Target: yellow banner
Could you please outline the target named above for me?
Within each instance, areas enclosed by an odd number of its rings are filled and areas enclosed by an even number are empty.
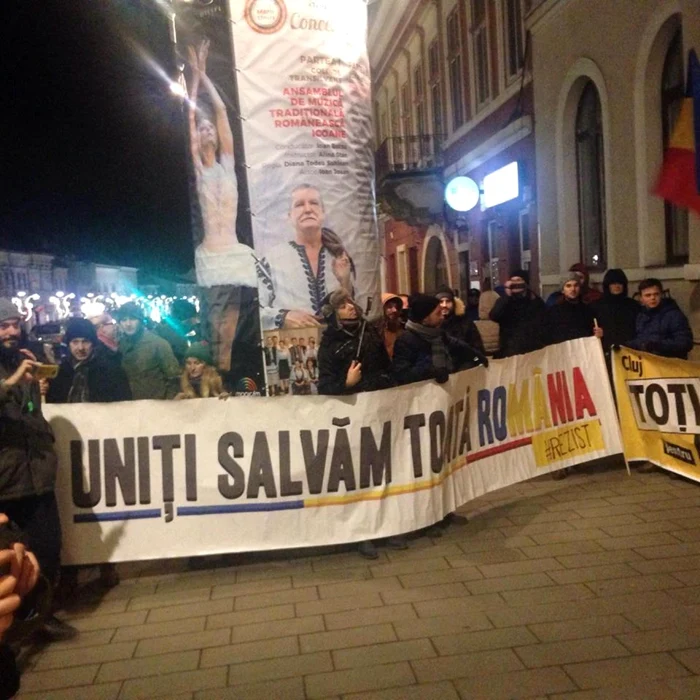
[[[700,482],[700,364],[672,358],[665,358],[623,347],[613,353],[614,382],[625,455],[629,461],[648,460],[659,466]]]
[[[561,428],[533,435],[532,442],[537,468],[548,467],[565,459],[576,457],[605,449],[605,442],[602,434],[600,422],[596,420],[591,420],[561,427]]]

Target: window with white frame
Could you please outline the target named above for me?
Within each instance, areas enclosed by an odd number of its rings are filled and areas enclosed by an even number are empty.
[[[463,87],[464,83],[462,46],[460,5],[458,5],[449,15],[446,22],[447,44],[447,54],[449,85],[452,114],[452,130],[458,129],[465,122],[464,95]]]
[[[441,75],[439,55],[439,47],[436,39],[429,46],[428,54],[430,93],[430,98],[432,114],[432,121],[433,135],[437,137],[443,134],[443,110],[442,106]]]
[[[426,133],[425,90],[424,85],[423,66],[420,62],[413,71],[413,94],[415,107],[416,121],[416,132],[418,136],[422,136]]]
[[[606,212],[605,189],[604,142],[601,104],[597,88],[592,81],[588,80],[581,94],[577,110],[575,130],[576,149],[578,204],[581,258],[582,262],[591,268],[604,269],[606,265]]]
[[[478,107],[489,101],[491,95],[490,84],[490,68],[487,11],[486,0],[471,0],[472,16],[472,30],[476,100]]]
[[[503,4],[505,59],[506,79],[511,80],[519,74],[523,66],[524,60],[524,30],[522,6],[522,0],[503,0]]]

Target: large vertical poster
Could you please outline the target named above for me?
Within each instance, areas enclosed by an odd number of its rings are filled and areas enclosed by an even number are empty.
[[[211,340],[220,367],[233,375],[234,380],[259,387],[264,364],[269,393],[287,393],[301,375],[312,379],[323,320],[322,309],[325,296],[339,287],[348,290],[361,305],[379,292],[379,262],[374,202],[372,131],[369,65],[366,50],[367,11],[366,0],[178,0],[178,46],[185,60],[194,185],[195,221],[200,221],[196,252],[197,280],[203,290]]]

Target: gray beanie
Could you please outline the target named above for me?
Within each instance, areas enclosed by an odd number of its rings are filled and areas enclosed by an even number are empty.
[[[0,297],[0,322],[3,322],[13,318],[22,319],[22,315],[11,299]]]
[[[577,281],[580,285],[581,280],[580,275],[575,272],[568,272],[562,276],[561,281],[561,285],[562,289],[567,282],[572,281]]]

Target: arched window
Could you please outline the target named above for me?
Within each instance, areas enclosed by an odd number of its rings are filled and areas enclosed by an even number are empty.
[[[424,283],[424,290],[428,293],[432,293],[439,287],[449,285],[449,279],[447,267],[447,262],[440,239],[436,236],[432,236],[429,240],[425,258]]]
[[[661,85],[661,101],[663,137],[663,144],[665,150],[668,146],[673,128],[678,117],[684,97],[684,66],[682,44],[682,33],[679,27],[670,43],[664,62]],[[688,263],[689,248],[688,230],[688,211],[665,201],[665,220],[667,263]]]
[[[597,88],[592,81],[588,80],[581,94],[577,110],[575,131],[577,172],[578,206],[581,261],[590,267],[604,269],[606,265],[606,221],[604,147],[601,104]]]

